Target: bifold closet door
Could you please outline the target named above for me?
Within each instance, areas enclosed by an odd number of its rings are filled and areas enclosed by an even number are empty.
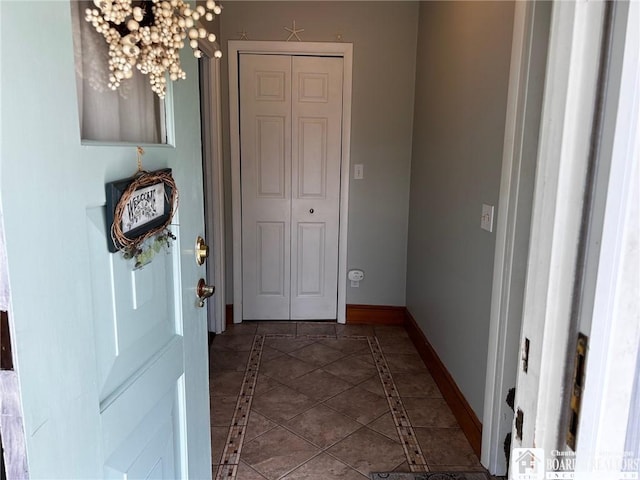
[[[337,312],[337,283],[342,114],[343,59],[334,57],[301,57],[293,57],[292,88],[292,167],[291,264],[291,319],[335,319]]]
[[[243,319],[288,319],[290,315],[290,284],[291,180],[291,57],[272,55],[240,55],[240,126],[241,148],[243,305]]]
[[[340,174],[342,117],[342,58],[243,54],[240,58],[240,113],[242,213],[243,319],[336,319]]]

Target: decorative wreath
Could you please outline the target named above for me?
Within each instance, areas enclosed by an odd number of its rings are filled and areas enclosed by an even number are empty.
[[[183,0],[93,0],[93,8],[85,9],[85,18],[105,40],[109,47],[109,87],[115,91],[120,85],[121,81],[132,77],[134,66],[143,74],[148,75],[152,90],[162,99],[165,97],[167,77],[172,81],[187,78],[181,67],[179,53],[186,41],[191,47],[196,58],[201,58],[203,54],[199,47],[199,40],[206,39],[214,45],[216,59],[222,56],[215,34],[209,32],[198,22],[202,19],[209,21],[222,12],[222,7],[213,0],[209,0],[193,8]]]
[[[169,171],[160,171],[154,172],[140,171],[123,193],[116,206],[114,214],[114,220],[111,227],[111,237],[115,246],[124,253],[125,258],[136,258],[136,267],[142,266],[150,261],[154,254],[158,251],[162,244],[169,244],[170,240],[175,240],[175,236],[169,229],[175,210],[178,206],[179,196],[176,184]],[[136,190],[163,182],[165,186],[165,198],[169,206],[169,214],[164,223],[139,236],[132,238],[126,236],[122,229],[122,219],[127,205]],[[152,237],[156,237],[155,242],[150,245],[144,243]],[[168,197],[166,186],[170,187],[170,194]]]

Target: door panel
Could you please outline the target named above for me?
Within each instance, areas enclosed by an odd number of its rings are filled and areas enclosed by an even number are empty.
[[[104,472],[106,478],[177,478],[183,475],[181,453],[185,439],[181,432],[185,423],[185,414],[181,409],[178,399],[185,395],[183,377],[184,372],[183,361],[184,343],[179,319],[181,314],[176,310],[181,290],[179,278],[174,272],[178,263],[177,248],[173,246],[155,256],[152,262],[140,269],[132,269],[132,260],[124,260],[120,254],[104,255],[105,236],[107,232],[104,207],[87,209],[92,293],[98,378],[100,389],[99,405],[105,458]]]
[[[290,90],[291,64],[289,56],[242,55],[240,59],[241,125],[242,167],[241,171],[243,216],[242,221],[243,292],[243,318],[248,319],[289,319],[290,251],[291,166],[291,99]]]
[[[258,295],[263,296],[270,295],[281,296],[285,295],[285,260],[284,256],[285,248],[285,226],[284,222],[257,222],[257,229],[258,236],[257,243],[257,263],[256,267],[260,281],[259,282]]]
[[[182,434],[185,414],[181,411],[180,400],[184,393],[180,360],[184,346],[180,337],[176,337],[159,353],[159,357],[149,364],[135,381],[127,382],[118,396],[109,399],[108,403],[101,405],[101,419],[103,427],[103,446],[105,457],[105,471],[114,470],[125,475],[135,466],[137,458],[145,451],[150,455],[151,444],[155,445],[155,463],[161,462],[166,465],[173,464],[174,468],[166,478],[178,478],[182,475],[181,464]],[[160,444],[155,443],[161,433],[164,435]],[[166,445],[170,445],[170,451],[166,452]],[[169,427],[161,428],[162,424]]]
[[[342,103],[343,59],[334,57],[300,57],[292,57],[292,129],[292,176],[298,180],[293,184],[292,199],[292,230],[306,233],[292,236],[292,282],[291,319],[335,319],[337,314],[337,282],[342,116]]]
[[[179,385],[175,383],[148,412],[141,422],[123,436],[123,432],[111,432],[115,441],[108,443],[107,448],[111,447],[104,468],[105,478],[116,478],[120,479],[135,478],[176,478],[180,475],[179,466],[180,453],[179,449],[180,425],[177,413],[179,409]],[[110,418],[119,410],[115,404],[110,413],[104,413],[102,417],[107,427],[106,431],[117,422],[115,418]],[[120,441],[124,437],[126,441]]]
[[[298,198],[313,198],[322,199],[326,198],[327,162],[327,137],[328,123],[326,118],[300,118],[298,131],[300,135],[299,144],[300,149],[298,159],[298,173],[297,177],[298,185]]]
[[[94,326],[97,333],[96,352],[101,403],[116,391],[124,382],[147,362],[176,334],[175,309],[173,298],[174,283],[172,254],[158,256],[148,265],[141,269],[131,270],[131,261],[124,260],[121,255],[104,255],[105,238],[107,234],[104,207],[87,209],[88,219],[87,223],[90,260]]]
[[[298,93],[298,102],[312,102],[329,103],[328,85],[329,75],[323,72],[298,71],[297,77],[299,82]],[[316,57],[309,59],[299,57],[295,57],[294,62],[299,66],[306,64],[307,68],[310,64],[314,64],[310,67],[316,69],[318,61],[324,61]],[[336,59],[328,59],[331,61]]]
[[[295,291],[295,296],[322,296],[324,292],[325,277],[324,273],[326,226],[324,223],[300,223],[298,225],[297,244],[298,256],[296,264],[298,269],[296,276],[297,280]]]
[[[287,192],[285,174],[287,167],[285,163],[285,133],[286,116],[256,116],[256,139],[255,154],[257,174],[257,187],[256,198],[263,198],[267,197],[284,199]]]
[[[87,231],[94,325],[96,333],[96,357],[102,444],[105,459],[104,472],[106,478],[181,478],[189,471],[186,463],[187,439],[185,435],[187,424],[185,377],[185,344],[183,319],[188,318],[187,332],[205,319],[193,316],[201,311],[194,309],[195,301],[182,303],[181,269],[189,270],[190,263],[196,262],[185,255],[185,265],[181,267],[178,226],[173,228],[178,240],[157,254],[150,263],[140,269],[133,269],[133,260],[125,260],[120,253],[105,255],[105,240],[107,233],[104,207],[87,208]],[[189,317],[184,317],[182,308],[194,311]],[[206,355],[201,355],[201,362],[206,364]],[[206,415],[198,420],[206,425]]]

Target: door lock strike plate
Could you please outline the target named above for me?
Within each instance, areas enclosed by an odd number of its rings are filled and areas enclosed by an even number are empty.
[[[588,341],[588,337],[579,332],[575,351],[573,377],[572,381],[571,394],[569,409],[569,420],[566,437],[567,445],[575,451],[580,417],[581,401],[584,389],[585,378],[586,360]]]
[[[515,422],[516,438],[521,441],[522,441],[523,435],[523,419],[524,415],[522,410],[519,407],[517,410]]]
[[[526,336],[523,344],[522,355],[522,368],[524,373],[528,373],[528,363],[529,355],[530,341]]]

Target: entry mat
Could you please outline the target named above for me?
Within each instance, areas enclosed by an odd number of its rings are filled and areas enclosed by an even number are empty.
[[[432,472],[410,473],[401,473],[394,472],[390,473],[370,473],[370,480],[491,480],[490,476],[483,472]]]

